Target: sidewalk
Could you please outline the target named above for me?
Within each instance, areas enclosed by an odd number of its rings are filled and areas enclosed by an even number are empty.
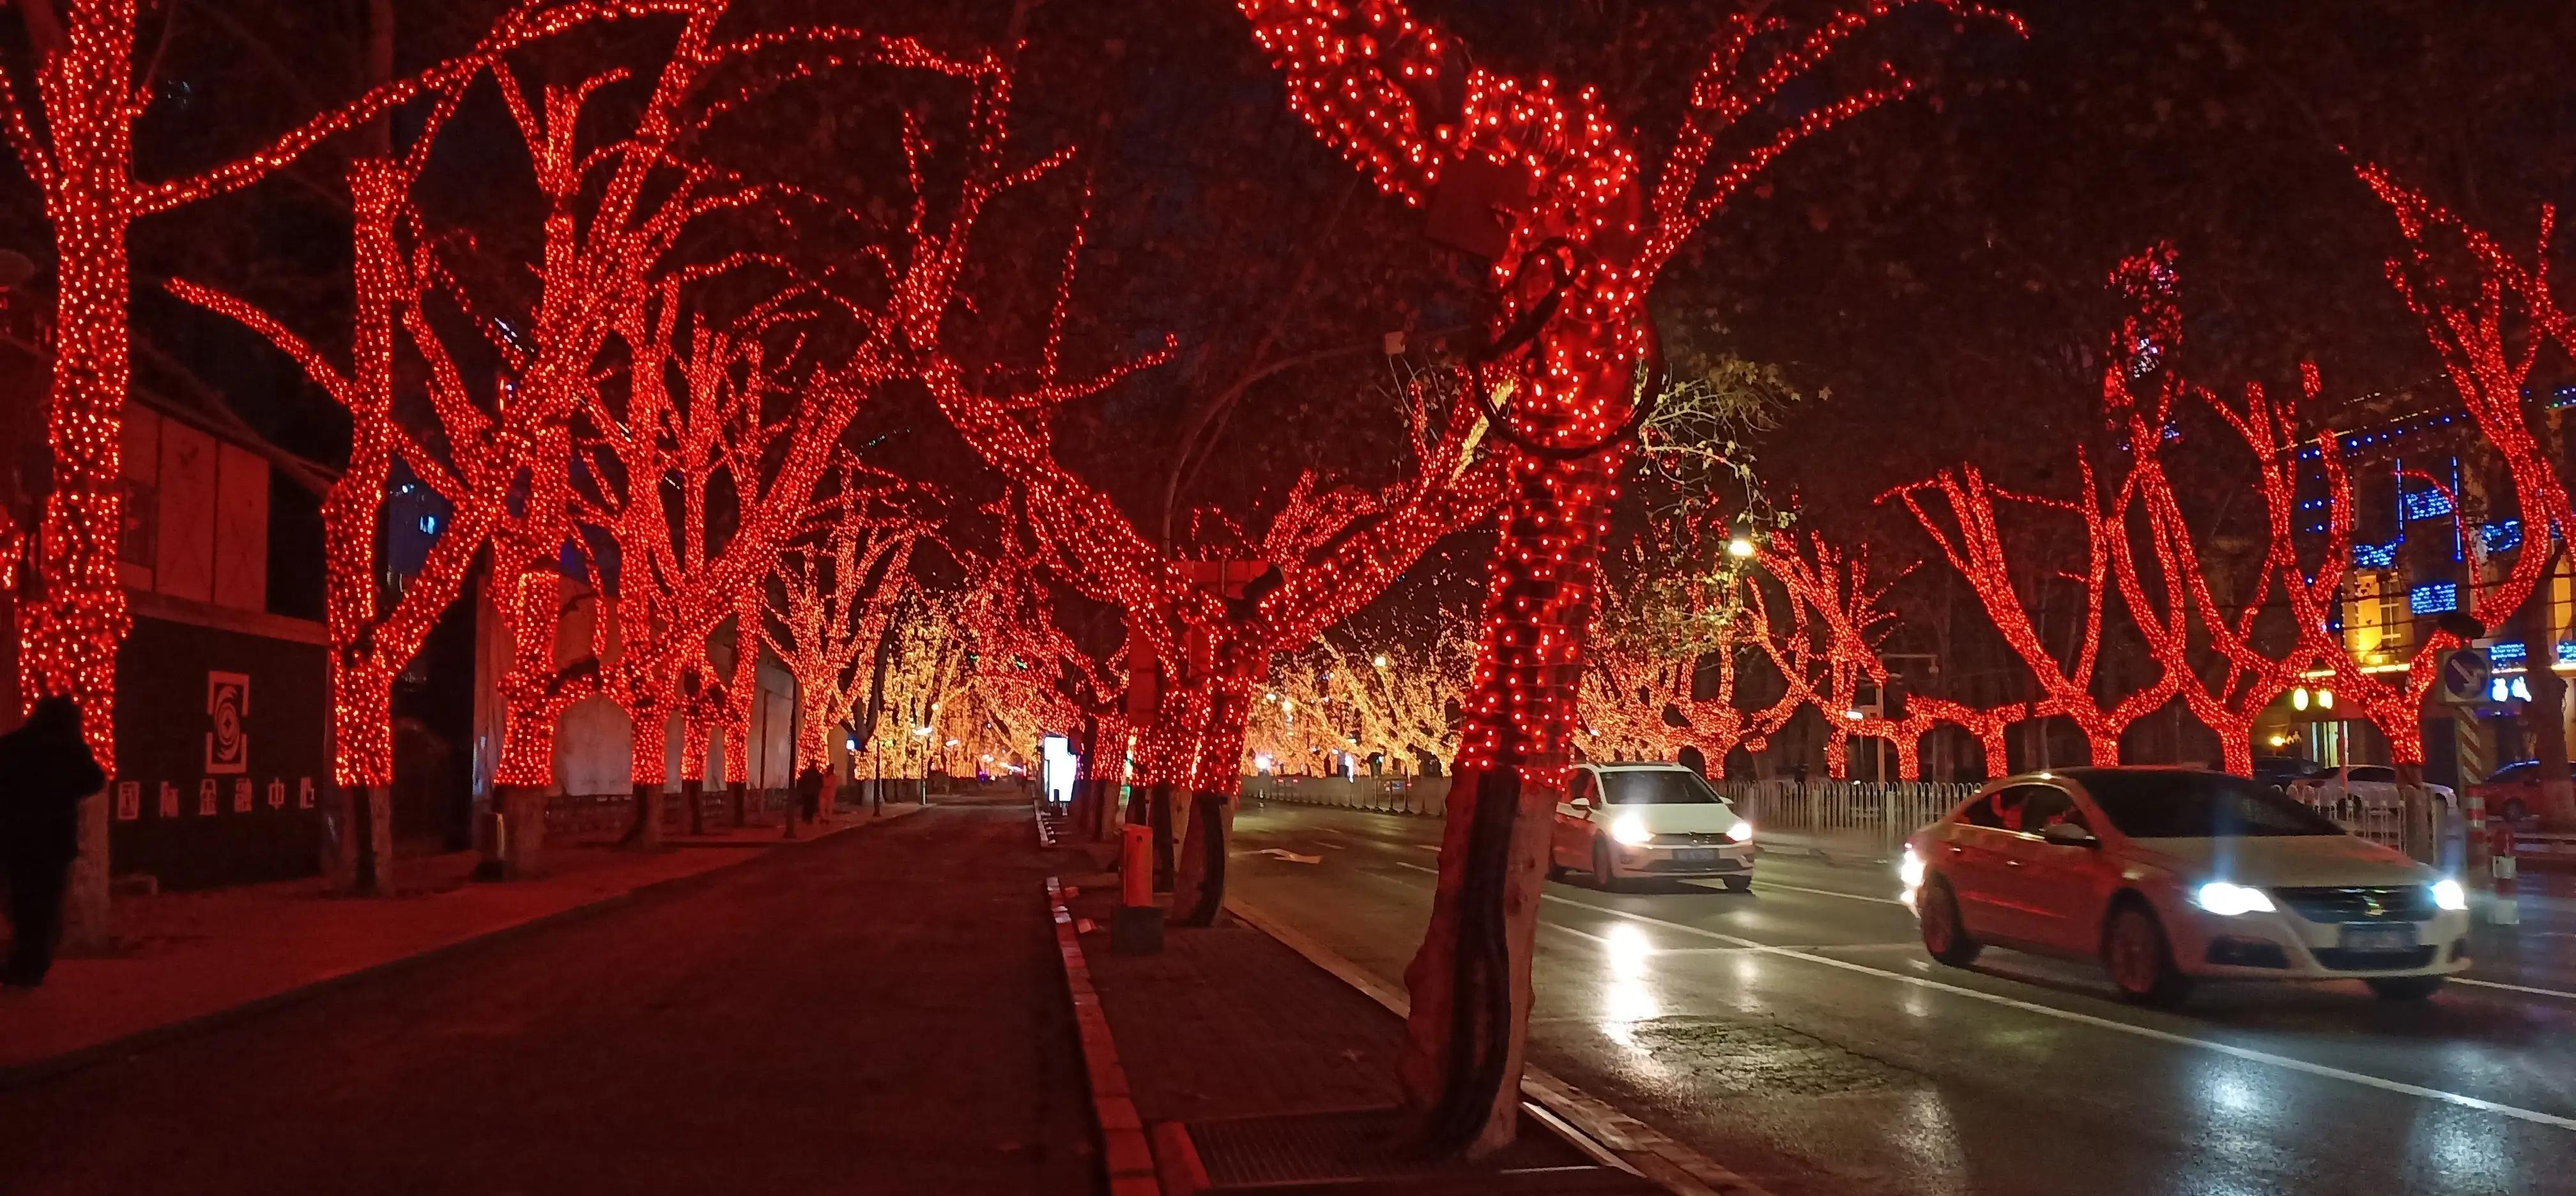
[[[835,826],[785,841],[778,826],[756,826],[666,839],[676,850],[634,854],[597,842],[549,843],[546,878],[490,885],[471,881],[477,853],[458,852],[398,861],[395,897],[347,898],[330,895],[319,878],[192,892],[120,897],[113,906],[117,951],[108,957],[60,959],[41,988],[0,1001],[0,1088],[52,1074],[137,1043],[175,1034],[306,995],[332,982],[630,897],[637,892],[917,811],[914,805],[842,814]]]
[[[1098,1025],[1083,1028],[1115,1196],[1188,1196],[1197,1192],[1398,1193],[1659,1193],[1674,1190],[1631,1173],[1600,1146],[1556,1128],[1525,1104],[1519,1142],[1482,1163],[1432,1162],[1406,1156],[1393,1144],[1402,1127],[1394,1067],[1404,1028],[1398,1015],[1271,935],[1235,919],[1209,929],[1167,928],[1162,953],[1143,957],[1112,954],[1105,929],[1116,904],[1116,873],[1100,871],[1062,877],[1063,937],[1079,940],[1065,949],[1076,1010],[1096,1001]],[[1151,1143],[1149,1161],[1121,1148],[1119,1122]],[[1105,862],[1103,849],[1090,848],[1095,868]]]

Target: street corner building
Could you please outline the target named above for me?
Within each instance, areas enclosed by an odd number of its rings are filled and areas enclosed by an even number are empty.
[[[126,511],[118,558],[133,623],[117,657],[116,757],[109,788],[111,873],[168,888],[193,888],[306,876],[318,870],[329,772],[327,642],[319,615],[320,529],[309,498],[288,492],[264,457],[169,410],[136,400],[125,414],[123,465]]]

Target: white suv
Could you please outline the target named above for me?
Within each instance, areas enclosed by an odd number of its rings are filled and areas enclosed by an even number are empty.
[[[1569,871],[1588,870],[1596,887],[1614,889],[1622,879],[1640,876],[1718,878],[1729,891],[1742,892],[1751,886],[1754,827],[1696,773],[1678,764],[1581,764],[1570,769],[1566,797],[1558,804],[1552,830],[1549,878],[1562,879]]]

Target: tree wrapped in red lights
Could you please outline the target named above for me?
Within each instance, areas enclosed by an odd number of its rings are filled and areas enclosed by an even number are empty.
[[[2219,539],[2194,526],[2167,464],[2168,445],[2180,442],[2179,409],[2188,400],[2217,412],[2251,449],[2267,509],[2286,515],[2296,508],[2296,428],[2260,387],[2250,387],[2237,405],[2186,381],[2177,362],[2184,340],[2175,254],[2169,245],[2124,260],[2110,280],[2138,306],[2111,343],[2103,374],[2104,416],[2122,438],[2130,466],[2126,484],[2136,501],[2134,517],[2111,542],[2116,583],[2133,622],[2191,714],[2216,736],[2226,770],[2251,775],[2253,722],[2271,702],[2298,685],[2316,659],[2323,636],[2303,636],[2282,620],[2264,620],[2276,592],[2293,588],[2332,600],[2350,556],[2331,557],[2323,575],[2310,575],[2299,566],[2288,523],[2268,528],[2263,550],[2231,568],[2215,547]],[[2153,555],[2137,551],[2142,538]]]
[[[1737,749],[1760,753],[1821,685],[1810,673],[1828,658],[1818,647],[1805,604],[1793,594],[1777,604],[1750,573],[1732,567],[1713,575],[1649,581],[1613,603],[1613,608],[1676,605],[1682,610],[1628,611],[1610,624],[1584,679],[1581,712],[1587,754],[1675,760],[1686,747],[1700,751],[1713,775],[1722,775],[1727,757]],[[1759,659],[1779,675],[1778,694],[1754,706],[1746,668]]]
[[[828,460],[852,405],[847,396],[825,388],[778,419],[768,414],[788,388],[793,360],[767,351],[763,321],[738,330],[683,325],[682,288],[674,281],[663,284],[655,304],[626,312],[618,333],[628,362],[623,390],[587,397],[573,514],[579,523],[607,529],[617,551],[613,582],[594,553],[584,553],[593,590],[603,596],[603,616],[593,622],[598,687],[627,713],[631,726],[630,777],[637,805],[627,844],[645,848],[659,844],[670,723],[676,716],[682,729],[682,775],[693,827],[703,818],[696,801],[711,730],[726,704],[710,660],[710,639],[741,607],[739,596],[767,581],[787,540],[801,530],[818,466]]]
[[[797,771],[827,766],[830,728],[849,727],[864,751],[875,748],[878,707],[885,699],[891,628],[898,609],[913,591],[910,560],[925,530],[914,523],[885,519],[860,502],[843,504],[821,543],[790,549],[782,561],[774,597],[755,626],[798,685],[805,712],[794,744]]]
[[[547,91],[536,105],[506,76],[503,97],[530,151],[547,205],[536,296],[524,316],[525,337],[495,340],[509,368],[513,400],[547,412],[550,425],[522,459],[527,478],[517,514],[494,538],[495,600],[512,638],[512,665],[501,682],[507,717],[495,779],[524,822],[552,780],[555,729],[562,712],[598,686],[590,663],[558,660],[557,629],[566,600],[560,557],[576,533],[575,416],[588,414],[592,435],[620,425],[616,411],[602,408],[601,375],[616,373],[606,353],[611,332],[630,328],[667,288],[782,267],[775,256],[745,250],[711,262],[686,258],[680,244],[720,215],[776,215],[779,203],[819,201],[789,186],[755,183],[692,155],[699,139],[756,94],[824,70],[868,65],[1006,91],[998,63],[989,56],[948,58],[909,40],[835,26],[798,27],[719,41],[713,31],[726,6],[712,2],[693,11],[625,137],[595,146],[584,140],[588,104],[618,73]],[[920,184],[924,145],[908,120],[905,140],[917,200],[908,242],[878,246],[863,259],[876,267],[874,305],[837,294],[810,304],[855,323],[859,347],[845,360],[757,386],[764,411],[747,423],[724,468],[736,498],[727,546],[681,583],[680,622],[663,627],[651,615],[620,622],[619,653],[655,661],[650,669],[614,681],[625,698],[668,717],[671,679],[702,652],[704,638],[771,574],[780,548],[801,529],[811,498],[836,459],[838,438],[864,401],[909,368],[905,357],[935,341],[979,205],[966,202],[947,224],[933,220]],[[801,54],[733,92],[714,87],[719,68],[756,56]],[[660,721],[638,725],[637,784],[659,784],[663,730]],[[792,298],[821,288],[788,279],[755,308],[757,330],[788,318]],[[706,717],[723,708],[701,668],[697,704]],[[663,509],[671,535],[695,536],[691,514]],[[621,532],[642,538],[652,556],[650,515],[636,514]],[[704,718],[682,720],[685,742],[706,734]],[[766,413],[771,394],[793,400],[783,418]],[[627,398],[640,389],[631,367]]]
[[[2576,357],[2576,323],[2557,302],[2548,271],[2555,207],[2543,206],[2529,257],[2519,257],[2485,232],[2373,164],[2358,165],[2359,176],[2396,215],[2406,251],[2385,262],[2387,276],[2416,317],[2465,409],[2510,476],[2523,521],[2520,546],[2506,576],[2493,585],[2480,576],[2472,616],[2490,633],[2520,608],[2576,534],[2576,516],[2561,458],[2546,448],[2552,437],[2533,427],[2527,384],[2547,344]],[[2576,786],[2569,781],[2563,718],[2566,684],[2551,667],[2558,649],[2537,633],[2526,636],[2526,663],[2535,717],[2531,720],[2545,816],[2558,825],[2576,824]],[[2424,662],[2436,652],[2429,642],[2415,658]]]
[[[1906,93],[1911,85],[1889,68],[1859,90],[1768,131],[1755,128],[1788,83],[1805,79],[1873,20],[1905,4],[1888,0],[1837,8],[1823,25],[1805,33],[1770,15],[1732,15],[1691,88],[1690,105],[1658,176],[1648,183],[1634,141],[1591,87],[1569,88],[1473,66],[1454,40],[1395,0],[1238,0],[1259,44],[1287,76],[1291,107],[1389,193],[1416,204],[1437,201],[1444,182],[1486,176],[1503,196],[1519,190],[1491,276],[1499,294],[1490,354],[1512,402],[1501,431],[1516,448],[1503,537],[1494,563],[1485,648],[1471,700],[1431,927],[1406,981],[1412,993],[1409,1045],[1400,1071],[1425,1142],[1434,1148],[1482,1154],[1512,1139],[1528,1001],[1528,962],[1549,817],[1565,766],[1599,542],[1634,410],[1638,367],[1652,352],[1644,299],[1664,264],[1753,176],[1800,140]],[[1971,4],[1942,2],[1952,13],[1986,13]]]
[[[1478,452],[1484,415],[1428,382],[1406,387],[1414,462],[1404,478],[1380,488],[1322,484],[1311,471],[1301,476],[1258,539],[1217,548],[1218,560],[1194,560],[1156,547],[1107,496],[1056,461],[1049,420],[1061,403],[1114,381],[1123,368],[1075,388],[1056,381],[1048,368],[1035,395],[993,399],[934,375],[932,391],[970,445],[1024,497],[1031,529],[1070,586],[1126,611],[1131,635],[1166,664],[1154,716],[1139,745],[1143,782],[1158,795],[1186,786],[1192,805],[1175,874],[1175,917],[1184,924],[1209,925],[1222,901],[1225,845],[1241,769],[1252,692],[1278,654],[1300,650],[1382,593],[1397,575],[1443,536],[1482,519],[1494,502],[1498,479],[1489,457]]]
[[[128,628],[125,596],[114,565],[123,524],[121,471],[122,417],[130,381],[128,233],[134,222],[249,186],[292,163],[330,137],[352,130],[423,94],[452,88],[510,49],[593,21],[693,9],[699,0],[538,0],[510,10],[468,55],[407,79],[384,84],[332,112],[321,114],[249,154],[189,175],[155,182],[137,176],[134,129],[149,108],[150,91],[136,87],[138,0],[23,0],[19,5],[36,59],[31,90],[0,68],[0,125],[21,165],[43,193],[57,256],[53,382],[47,410],[52,488],[30,549],[42,585],[17,602],[21,695],[69,694],[83,708],[85,737],[106,770],[114,773],[113,690],[116,651]],[[107,858],[104,809],[93,801],[83,814],[83,861],[75,873],[70,940],[93,946],[103,940]]]
[[[2064,716],[2083,732],[2093,764],[2118,764],[2122,732],[2139,718],[2162,707],[2182,687],[2179,675],[2160,664],[2154,680],[2107,699],[2099,691],[2113,687],[2102,674],[2106,619],[2119,595],[2112,576],[2135,492],[2123,482],[2106,497],[2089,455],[2078,453],[2079,496],[2067,499],[2020,493],[1994,484],[1974,465],[1945,470],[1929,480],[1891,490],[1974,593],[2003,640],[2024,663],[2040,697],[2029,705],[2030,717]],[[2080,520],[2085,548],[2081,571],[2026,567],[2027,582],[2016,582],[2012,560],[2015,537],[1999,514],[1999,501],[2029,511],[2052,512]],[[2061,655],[2043,637],[2034,614],[2039,589],[2071,581],[2081,595],[2075,606],[2082,620],[2069,650]],[[2035,553],[2036,539],[2022,538],[2023,552]]]

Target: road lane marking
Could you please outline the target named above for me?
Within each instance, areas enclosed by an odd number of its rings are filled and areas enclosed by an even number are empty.
[[[1953,994],[2045,1016],[2163,1042],[2202,1049],[2244,1060],[2505,1116],[2528,1122],[2576,1131],[2576,1118],[2570,1118],[2365,1074],[2236,1045],[2161,1030],[1829,957],[1794,948],[1773,946],[1719,932],[1544,893],[1542,899],[1695,934],[1759,951]]]
[[[2454,983],[2565,999],[2576,1000],[2575,992],[2476,979],[2463,976],[2452,976],[2449,982]]]
[[[1765,888],[1819,895],[1880,904],[1903,906],[1903,902],[1899,899],[1774,882],[1760,877],[1758,871],[1754,883],[1757,893]],[[1706,887],[1705,882],[1692,882],[1698,887]]]

